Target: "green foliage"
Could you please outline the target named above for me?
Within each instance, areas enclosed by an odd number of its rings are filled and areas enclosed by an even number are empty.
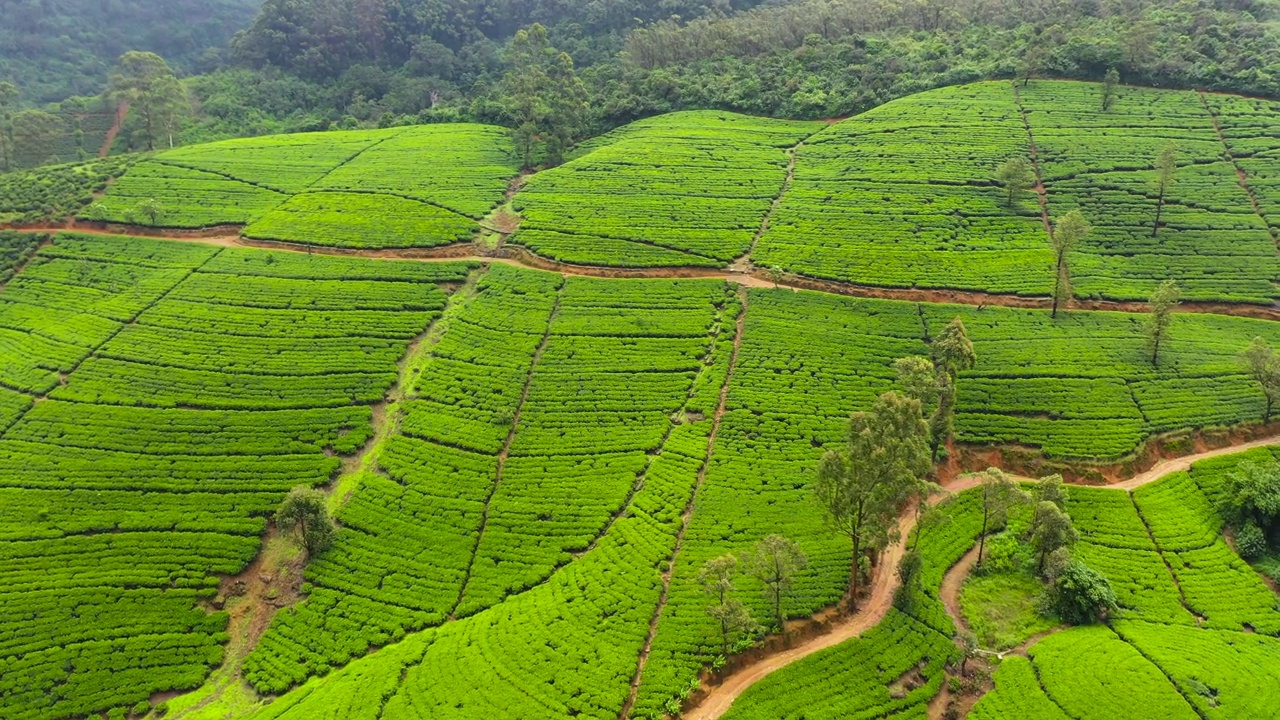
[[[1264,338],[1254,338],[1249,346],[1242,354],[1242,360],[1252,379],[1258,384],[1266,399],[1266,404],[1263,416],[1263,423],[1269,423],[1275,403],[1280,397],[1280,359]]]
[[[891,539],[897,515],[906,502],[920,491],[923,478],[928,469],[927,426],[921,416],[919,401],[891,392],[878,396],[870,411],[855,412],[850,420],[845,449],[828,451],[821,460],[813,493],[832,529],[852,540],[852,559],[850,597],[856,600],[861,580],[859,563],[865,551],[883,549]]]
[[[108,181],[127,171],[135,160],[128,156],[84,163],[44,167],[39,169],[0,174],[0,222],[36,223],[42,221],[58,221],[77,214],[92,203],[94,194],[106,189]]]
[[[804,717],[822,720],[854,716],[883,716],[922,708],[940,689],[945,676],[943,668],[958,657],[958,651],[950,639],[899,611],[890,610],[884,621],[858,638],[835,646],[778,670],[746,690],[723,717],[729,720],[740,720],[789,717],[803,709]],[[913,668],[919,670],[925,684],[910,688],[899,685],[900,678]]]
[[[784,608],[784,602],[791,593],[796,574],[807,568],[807,559],[799,545],[781,535],[769,535],[762,539],[755,548],[754,552],[746,556],[744,560],[745,569],[764,586],[764,598],[772,607],[775,626],[779,631],[785,628],[786,612]]]
[[[576,158],[561,167],[533,175],[512,202],[523,217],[522,229],[511,240],[558,261],[613,266],[722,266],[748,252],[766,214],[783,187],[788,161],[786,150],[820,127],[815,124],[752,118],[713,110],[666,115],[634,123],[585,144]]]
[[[1048,631],[1058,624],[1057,617],[1045,617],[1041,611],[1041,598],[1045,589],[1043,583],[1028,571],[995,572],[994,563],[988,563],[990,572],[971,576],[965,581],[960,598],[960,603],[966,624],[971,628],[984,648],[1003,650],[1017,646],[1036,634]]]
[[[1067,720],[1068,716],[1046,694],[1037,677],[1030,661],[1022,656],[1012,655],[1002,660],[993,677],[995,689],[982,697],[968,716],[974,720],[1005,720],[1009,718],[1019,718],[1027,720]]]
[[[1071,717],[1093,720],[1122,717],[1155,717],[1194,720],[1197,716],[1191,707],[1154,664],[1105,626],[1086,626],[1052,635],[1032,647],[1029,654],[1048,697]],[[1115,687],[1114,681],[1124,678],[1124,687]]]
[[[1017,196],[1035,186],[1036,178],[1034,166],[1024,155],[1015,155],[997,167],[993,178],[1006,189],[1007,197],[1006,204],[1011,208]]]
[[[1118,610],[1117,600],[1109,582],[1105,577],[1079,560],[1070,563],[1058,574],[1054,583],[1053,603],[1055,611],[1065,622],[1080,625],[1103,621]]]
[[[111,76],[107,94],[121,104],[128,104],[131,112],[139,116],[141,137],[131,145],[150,151],[163,146],[166,141],[173,147],[173,138],[180,130],[181,117],[190,111],[186,92],[164,59],[154,53],[132,50],[123,54]]]
[[[336,532],[336,527],[327,510],[327,495],[322,491],[305,486],[299,486],[290,490],[281,503],[274,516],[275,523],[285,534],[296,535],[296,539],[311,557],[321,554],[331,546]]]

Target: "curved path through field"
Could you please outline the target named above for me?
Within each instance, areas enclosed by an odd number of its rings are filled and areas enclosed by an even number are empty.
[[[878,287],[786,274],[774,283],[764,270],[737,265],[726,269],[689,267],[645,268],[624,268],[560,263],[519,248],[504,246],[501,256],[477,254],[478,247],[470,242],[436,248],[402,249],[363,249],[320,247],[287,242],[263,241],[243,237],[231,226],[210,231],[175,231],[133,226],[104,227],[69,225],[5,226],[0,228],[28,232],[54,233],[68,231],[84,234],[109,236],[130,235],[182,242],[189,242],[229,247],[250,247],[322,255],[429,262],[469,261],[484,263],[500,263],[580,277],[615,278],[715,279],[731,282],[747,287],[778,287],[794,290],[810,290],[852,297],[905,301],[1035,309],[1050,309],[1052,298],[999,294],[967,290]],[[1206,313],[1280,321],[1280,305],[1258,305],[1184,301],[1178,308],[1179,312]],[[1144,313],[1150,309],[1145,302],[1096,300],[1075,300],[1071,309]]]
[[[899,541],[886,549],[875,569],[870,593],[857,612],[837,620],[830,630],[799,645],[769,656],[735,671],[716,686],[712,687],[698,704],[682,716],[689,720],[717,720],[747,688],[777,670],[820,651],[855,637],[879,623],[892,605],[892,598],[898,584],[896,566],[903,553],[903,543]],[[1198,461],[1260,447],[1280,445],[1280,434],[1242,444],[1216,449],[1165,461],[1125,482],[1101,487],[1123,491],[1129,491],[1154,482],[1176,472],[1185,470]],[[969,552],[946,573],[940,591],[940,597],[949,614],[962,627],[958,597],[964,578],[976,560],[976,549]],[[977,474],[963,476],[943,487],[950,493],[958,493],[979,485],[982,479]],[[907,538],[914,525],[914,512],[908,510],[899,521],[900,537]],[[932,497],[930,502],[935,504],[945,498],[945,494]]]

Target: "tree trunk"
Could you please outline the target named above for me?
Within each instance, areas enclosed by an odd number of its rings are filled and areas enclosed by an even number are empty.
[[[1163,186],[1162,186],[1159,194],[1155,219],[1153,226],[1152,236],[1153,238],[1157,236],[1159,226],[1162,213],[1163,200],[1165,191]]]
[[[1264,415],[1264,424],[1269,423],[1273,408],[1273,399],[1270,394],[1267,394]]]
[[[1059,255],[1053,295],[1053,302],[1051,318],[1056,319],[1058,312],[1061,293],[1062,269],[1063,257]]]
[[[850,600],[851,605],[856,602],[859,589],[860,571],[860,540],[855,533],[852,540],[852,556]]]
[[[1157,329],[1154,339],[1152,361],[1153,366],[1158,367],[1158,355],[1162,337],[1163,331]]]
[[[982,564],[985,547],[985,537],[986,539],[989,512],[986,502],[984,502],[983,513],[983,518],[980,536],[979,552],[976,564],[980,567]]]

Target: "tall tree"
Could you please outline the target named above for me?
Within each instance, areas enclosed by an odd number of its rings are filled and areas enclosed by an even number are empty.
[[[741,601],[730,596],[735,589],[733,578],[738,569],[738,562],[736,557],[730,554],[709,560],[699,572],[698,581],[706,593],[712,596],[711,604],[707,608],[707,612],[716,620],[719,625],[723,655],[728,655],[732,643],[738,634],[750,630],[754,625],[749,611]]]
[[[747,572],[763,584],[765,599],[773,609],[776,626],[780,631],[785,629],[785,616],[783,604],[791,590],[796,573],[807,567],[807,558],[799,546],[793,541],[780,535],[773,534],[765,537],[756,545],[752,553],[744,559]]]
[[[1070,277],[1069,254],[1088,234],[1091,228],[1079,210],[1075,208],[1058,221],[1050,238],[1056,258],[1056,269],[1052,316],[1055,320],[1060,306],[1069,302],[1073,294]]]
[[[1267,342],[1262,337],[1256,337],[1242,355],[1242,359],[1251,377],[1259,386],[1265,397],[1263,423],[1269,423],[1275,403],[1280,397],[1280,358]]]
[[[1172,144],[1167,144],[1160,150],[1155,162],[1156,177],[1155,184],[1158,195],[1156,212],[1153,224],[1152,237],[1156,237],[1159,229],[1166,192],[1174,184],[1177,159],[1177,148]]]
[[[1101,104],[1103,112],[1109,111],[1114,102],[1119,82],[1119,73],[1115,67],[1110,67],[1105,75],[1102,87],[1102,102]]]
[[[5,173],[13,170],[16,164],[14,155],[13,116],[19,94],[17,89],[11,82],[0,82],[0,163],[0,167]]]
[[[1036,504],[1050,502],[1065,512],[1069,496],[1067,487],[1061,474],[1053,474],[1040,479],[1032,489],[1031,496]]]
[[[854,413],[850,420],[845,449],[828,451],[820,462],[814,494],[832,527],[850,538],[852,545],[849,598],[856,598],[862,571],[861,562],[864,551],[885,547],[892,539],[898,514],[905,503],[916,492],[929,469],[928,428],[921,415],[919,401],[889,391],[878,398],[870,411]]]
[[[1007,521],[1009,510],[1015,506],[1027,501],[1028,497],[1016,481],[998,468],[990,468],[983,475],[980,487],[980,495],[982,506],[982,523],[979,538],[977,565],[981,566],[984,558],[985,542],[989,529],[1003,527]]]
[[[1032,523],[1031,544],[1038,556],[1037,572],[1043,572],[1047,557],[1057,549],[1073,546],[1078,539],[1078,534],[1068,514],[1053,503],[1045,501],[1038,504],[1035,510]]]
[[[330,546],[336,534],[336,527],[328,511],[326,497],[323,492],[304,485],[293,488],[285,497],[275,515],[275,522],[282,531],[295,536],[310,557],[322,552]]]
[[[514,128],[513,134],[526,166],[534,165],[540,143],[547,164],[557,164],[562,158],[564,152],[586,132],[588,111],[585,87],[576,74],[572,58],[550,44],[545,27],[535,24],[518,32],[511,42],[509,57],[512,68],[503,78],[502,90]]]
[[[930,445],[932,461],[936,463],[940,449],[952,435],[958,384],[958,373],[972,368],[976,361],[976,354],[961,318],[955,317],[931,343],[932,358],[939,382],[939,394],[938,409],[930,421]]]
[[[1044,64],[1044,50],[1039,44],[1030,44],[1024,52],[1018,65],[1017,77],[1021,79],[1024,87],[1041,72]]]
[[[1017,196],[1035,186],[1036,182],[1035,169],[1025,156],[1012,156],[998,166],[994,174],[994,178],[1007,192],[1006,204],[1011,207]]]
[[[1166,340],[1169,328],[1171,324],[1173,310],[1179,305],[1180,290],[1176,282],[1167,279],[1155,291],[1150,300],[1150,311],[1145,324],[1145,331],[1147,347],[1151,354],[1151,361],[1154,366],[1158,366],[1159,354],[1162,344]]]
[[[936,407],[940,391],[937,373],[933,364],[929,359],[918,356],[910,356],[896,359],[894,366],[897,386],[904,395],[920,402],[923,414],[930,415]]]
[[[129,102],[131,112],[138,113],[147,150],[155,150],[158,144],[172,146],[174,134],[179,130],[178,122],[188,103],[185,91],[163,58],[150,52],[130,51],[121,56],[117,67],[111,77],[108,92],[118,102]]]

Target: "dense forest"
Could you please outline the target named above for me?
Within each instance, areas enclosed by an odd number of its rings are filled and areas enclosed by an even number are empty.
[[[226,45],[235,33],[251,24],[262,0],[25,0],[5,0],[0,5],[0,81],[10,81],[22,89],[24,99],[30,103],[56,102],[73,95],[96,95],[104,89],[110,69],[120,55],[129,50],[147,50],[161,55],[172,65],[186,73],[205,72],[219,67],[224,59]]]
[[[62,55],[88,52],[94,59],[72,68],[71,61],[37,72],[11,70],[44,51],[29,44],[50,40],[61,21],[27,2],[1,33],[20,32],[24,45],[0,56],[0,78],[9,72],[25,99],[51,99],[56,89],[95,94],[104,90],[104,48],[155,49],[182,79],[190,108],[173,139],[183,143],[263,133],[469,120],[526,128],[527,136],[545,139],[555,125],[557,147],[647,116],[679,109],[710,108],[800,119],[844,117],[918,91],[982,79],[1026,76],[1099,80],[1113,68],[1124,83],[1280,96],[1280,35],[1273,22],[1280,14],[1273,0],[592,0],[267,0],[251,23],[221,48],[200,48],[193,38],[209,43],[227,38],[237,1],[224,0],[188,14],[179,7],[158,11],[159,22],[134,22],[143,8],[111,1],[112,18],[84,14],[86,39],[59,43]],[[145,148],[135,112],[114,146],[117,151]],[[189,24],[181,33],[166,33],[164,19],[178,13]],[[519,31],[535,23],[545,28],[522,40]],[[127,27],[141,37],[117,37]]]

